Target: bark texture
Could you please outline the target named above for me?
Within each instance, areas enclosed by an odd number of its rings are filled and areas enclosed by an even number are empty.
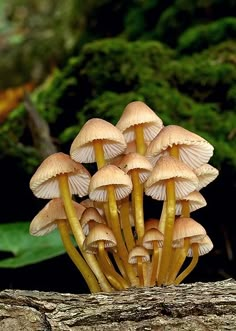
[[[0,331],[32,331],[99,330],[104,331],[109,330],[140,331],[159,330],[182,330],[201,331],[210,330],[214,331],[223,330],[236,330],[236,280],[229,279],[224,281],[217,282],[185,284],[174,286],[131,289],[122,292],[89,294],[78,294],[15,290],[4,290],[0,292]]]

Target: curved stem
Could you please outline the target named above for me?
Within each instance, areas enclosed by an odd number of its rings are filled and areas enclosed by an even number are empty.
[[[133,186],[133,192],[132,197],[134,200],[134,206],[135,222],[135,226],[138,238],[138,244],[142,244],[142,239],[144,235],[144,221],[143,202],[143,187],[139,179],[139,175],[138,171],[134,169],[134,170],[131,171],[131,175]]]
[[[101,290],[96,278],[91,270],[87,264],[78,251],[74,246],[71,240],[70,235],[68,231],[67,221],[64,219],[59,219],[58,221],[57,219],[57,224],[63,244],[68,255],[80,272],[87,284],[92,294],[93,293],[100,292]]]
[[[134,271],[132,267],[128,262],[128,254],[127,249],[125,245],[121,230],[119,218],[118,214],[116,201],[114,188],[112,184],[107,187],[108,198],[108,202],[111,220],[112,228],[114,234],[117,241],[117,245],[118,253],[124,265],[128,278],[129,278],[132,285],[136,285],[137,282],[136,277]]]
[[[135,245],[132,229],[130,221],[129,208],[130,204],[129,199],[127,196],[126,198],[122,200],[120,208],[120,215],[122,227],[126,245],[128,249],[128,251],[131,251]]]
[[[129,287],[129,285],[122,276],[117,273],[114,269],[111,263],[107,262],[109,261],[109,258],[105,250],[103,241],[99,241],[98,246],[98,253],[99,259],[101,262],[102,269],[103,269],[106,276],[112,285],[113,286],[118,290],[121,290]]]
[[[183,280],[185,278],[189,275],[196,266],[198,262],[199,256],[199,252],[198,245],[197,243],[193,243],[191,246],[193,251],[193,255],[192,260],[188,267],[177,277],[174,283],[176,285],[180,284]]]
[[[83,251],[83,242],[85,238],[80,223],[77,218],[77,217],[72,201],[68,183],[68,179],[67,174],[59,175],[59,182],[61,197],[63,201],[66,214],[76,241],[81,252],[89,266],[94,273],[103,291],[111,292],[112,289],[101,269],[95,257],[94,256]]]
[[[144,131],[142,124],[138,124],[140,125],[135,125],[134,128],[136,140],[136,148],[138,153],[142,155],[144,155],[146,151],[146,146],[144,138],[144,134],[143,129]]]
[[[153,251],[152,260],[152,264],[151,271],[152,269],[151,275],[150,286],[155,286],[157,277],[158,260],[159,256],[159,250],[157,241],[154,241],[153,244]]]

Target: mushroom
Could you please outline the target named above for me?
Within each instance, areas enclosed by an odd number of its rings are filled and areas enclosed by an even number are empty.
[[[147,249],[142,246],[135,246],[129,253],[128,259],[128,263],[131,264],[137,264],[138,273],[139,281],[139,286],[144,286],[143,264],[144,263],[146,263],[150,261],[150,257],[148,252]]]
[[[146,147],[145,140],[151,141],[159,132],[163,126],[162,120],[157,116],[155,112],[142,101],[133,101],[128,104],[125,108],[119,120],[115,126],[124,134],[125,139],[127,143],[136,140],[137,152],[142,155],[145,153]]]
[[[92,176],[89,187],[89,199],[96,201],[108,201],[109,213],[108,226],[111,227],[117,241],[117,245],[118,253],[123,263],[128,276],[131,282],[136,282],[133,271],[130,267],[128,263],[128,254],[126,246],[122,235],[120,222],[118,212],[116,200],[121,200],[130,194],[132,189],[132,183],[130,177],[123,171],[117,167],[113,165],[106,165],[101,168]]]
[[[74,246],[71,240],[70,233],[70,227],[68,223],[64,208],[63,201],[59,198],[54,198],[47,203],[33,219],[30,224],[30,228],[29,231],[31,235],[36,236],[42,236],[48,234],[56,228],[58,228],[65,249],[70,258],[78,269],[85,280],[89,288],[92,293],[101,291],[100,287],[95,276],[87,264],[78,251]],[[73,200],[73,203],[78,219],[80,218],[82,213],[85,209],[78,203]]]
[[[192,192],[191,192],[187,195],[176,201],[176,215],[180,215],[186,217],[190,217],[190,213],[207,205],[207,203],[205,199],[202,195],[201,193],[196,190]]]
[[[187,256],[192,257],[192,260],[188,267],[177,277],[174,283],[176,285],[180,284],[183,280],[185,278],[188,276],[198,263],[199,256],[206,254],[213,248],[213,244],[210,238],[207,235],[203,238],[191,238],[190,240],[190,244],[191,246],[188,251]]]
[[[157,229],[153,228],[150,228],[150,229],[146,231],[143,237],[143,245],[146,249],[151,250],[153,251],[152,258],[151,273],[150,286],[154,286],[156,283],[158,265],[159,251],[159,247],[160,249],[163,245],[164,237],[162,233]]]
[[[90,230],[94,227],[96,223],[100,223],[105,224],[106,222],[104,218],[103,218],[95,207],[89,207],[85,209],[81,216],[80,221],[81,226],[84,234],[86,236],[88,235]]]
[[[91,163],[96,162],[98,167],[99,168],[105,165],[107,160],[111,159],[123,153],[126,147],[126,143],[123,134],[114,126],[110,123],[102,119],[98,118],[92,118],[86,122],[80,131],[71,144],[70,153],[72,159],[78,162],[85,163]]]
[[[195,169],[194,170],[194,171],[198,178],[199,182],[199,183],[196,189],[199,191],[200,190],[216,179],[219,174],[219,173],[218,169],[214,168],[214,167],[207,163],[206,163]]]
[[[163,283],[168,271],[172,248],[173,229],[175,217],[176,200],[186,195],[195,190],[198,183],[197,177],[192,170],[186,164],[171,156],[166,156],[161,157],[153,168],[153,170],[144,185],[146,195],[149,195],[158,200],[166,200],[166,217],[164,225],[164,228],[160,227],[160,231],[164,233],[164,240],[162,254],[160,264],[158,279],[159,286]]]
[[[153,168],[151,164],[144,156],[137,153],[129,153],[123,157],[118,166],[130,176],[132,181],[133,186],[132,195],[132,200],[134,208],[135,222],[135,227],[138,237],[138,244],[141,244],[144,233],[144,223],[143,200],[143,188],[142,184],[146,181],[151,172]]]
[[[106,251],[107,248],[113,248],[117,246],[117,242],[111,229],[104,224],[97,223],[90,231],[86,239],[85,250],[98,254],[98,260],[101,267],[106,276],[110,282],[116,289],[121,290],[129,287],[129,285],[125,279],[119,274],[115,270],[112,264]]]
[[[59,152],[51,155],[46,158],[37,169],[30,181],[30,188],[36,197],[49,199],[57,197],[61,197],[63,201],[67,217],[76,241],[81,252],[84,239],[84,235],[81,227],[78,221],[72,201],[71,195],[76,194],[81,197],[86,195],[88,192],[88,188],[91,176],[83,165],[71,159],[69,155]],[[86,254],[82,254],[89,266],[93,271],[97,278],[101,286],[104,291],[111,291],[111,288],[100,268],[95,258]]]

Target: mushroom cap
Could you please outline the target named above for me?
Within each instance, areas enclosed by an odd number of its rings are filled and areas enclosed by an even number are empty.
[[[156,136],[163,126],[163,122],[162,121],[151,108],[147,106],[144,102],[140,101],[133,101],[128,104],[125,108],[119,120],[116,125],[116,126],[123,134],[127,143],[128,142],[135,140],[135,135],[134,126],[138,125],[142,125],[144,129],[144,140],[152,140]]]
[[[209,164],[206,163],[199,167],[195,169],[194,170],[194,171],[198,178],[199,182],[197,188],[196,188],[198,191],[209,184],[210,183],[215,180],[219,173],[218,169],[215,168]]]
[[[211,240],[207,234],[203,239],[197,241],[195,240],[191,240],[190,238],[190,243],[198,243],[198,252],[199,256],[205,255],[213,249],[213,244]],[[192,257],[193,255],[193,251],[191,247],[190,247],[187,254],[188,257]]]
[[[92,118],[86,122],[80,131],[71,144],[70,153],[72,159],[78,162],[85,163],[92,163],[96,161],[95,153],[93,145],[93,141],[101,141],[103,147],[105,160],[111,159],[123,153],[126,148],[126,143],[123,134],[113,125],[107,121],[99,118]]]
[[[163,247],[164,236],[158,229],[152,228],[148,230],[147,230],[144,235],[143,238],[143,246],[147,249],[153,249],[153,242],[156,241],[158,245],[158,247]]]
[[[150,257],[148,252],[146,248],[142,246],[136,246],[129,252],[128,259],[128,263],[133,264],[137,264],[138,260],[138,257],[140,257],[142,258],[142,262],[146,262],[150,261]]]
[[[144,223],[145,229],[145,231],[149,231],[148,230],[153,228],[159,230],[159,224],[160,220],[155,218],[150,218],[146,219]]]
[[[150,196],[154,199],[159,200],[166,200],[166,180],[170,179],[174,179],[175,185],[176,199],[179,199],[187,195],[191,192],[195,190],[198,183],[198,179],[194,172],[187,165],[175,158],[167,155],[161,157],[156,164],[153,169],[148,179],[144,184],[145,194]]]
[[[131,174],[132,170],[137,170],[139,174],[139,179],[141,183],[145,182],[149,176],[153,168],[152,164],[149,162],[145,156],[139,154],[139,153],[134,152],[128,154],[124,156],[123,157],[118,164],[118,167],[122,169],[125,173],[130,174]]]
[[[113,233],[111,229],[107,226],[105,224],[97,223],[90,231],[87,237],[86,242],[86,248],[84,249],[89,250],[95,248],[97,251],[99,241],[103,241],[104,243],[104,247],[107,248],[117,247],[117,242]]]
[[[29,231],[31,235],[36,236],[42,236],[47,234],[51,232],[56,228],[57,228],[57,223],[56,221],[60,219],[67,219],[67,217],[64,208],[63,200],[60,198],[54,198],[47,203],[31,221]],[[85,208],[78,203],[74,201],[72,201],[73,204],[75,209],[78,220],[79,220]],[[69,223],[68,226],[69,228]]]
[[[36,197],[40,198],[49,199],[60,197],[60,190],[59,185],[58,176],[62,174],[67,174],[68,178],[69,187],[71,194],[75,194],[81,197],[88,194],[88,188],[91,176],[85,167],[81,164],[76,162],[70,158],[70,156],[61,152],[59,152],[50,155],[45,159],[37,169],[30,181],[30,188]]]
[[[132,190],[132,182],[129,176],[123,171],[114,165],[106,165],[101,168],[92,176],[89,187],[89,199],[97,201],[107,201],[108,199],[107,190],[107,186],[113,185],[115,192],[116,200],[120,200],[124,198],[130,194]]]
[[[80,223],[82,228],[85,235],[88,235],[89,231],[89,224],[87,223],[92,222],[101,223],[105,224],[105,222],[104,218],[103,218],[95,207],[89,207],[84,210],[82,216],[81,214]]]
[[[207,203],[205,199],[201,193],[199,191],[195,190],[196,191],[191,192],[186,196],[181,198],[181,199],[176,201],[176,215],[181,215],[182,211],[182,201],[188,201],[189,203],[189,208],[190,212],[192,212],[203,207],[207,205]]]
[[[202,225],[193,219],[189,217],[180,217],[175,220],[173,234],[173,241],[178,240],[180,240],[186,238],[191,238],[196,240],[203,239],[206,235],[206,231]]]
[[[164,127],[147,147],[146,156],[152,164],[155,164],[160,157],[164,154],[168,153],[167,149],[177,144],[179,148],[179,159],[190,167],[195,169],[205,163],[207,163],[213,154],[214,147],[210,143],[200,136],[180,126],[174,125],[169,125]]]

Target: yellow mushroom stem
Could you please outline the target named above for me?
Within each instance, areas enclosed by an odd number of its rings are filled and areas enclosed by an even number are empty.
[[[78,251],[74,246],[71,240],[70,233],[69,235],[67,221],[64,219],[58,219],[57,222],[58,228],[60,233],[61,239],[66,251],[70,258],[78,269],[86,282],[92,294],[93,293],[100,292],[101,290],[96,278],[91,270],[88,265]]]
[[[128,277],[131,283],[131,285],[135,286],[137,282],[136,277],[134,271],[132,267],[128,262],[128,254],[126,246],[122,235],[119,217],[117,209],[117,205],[116,200],[114,186],[112,185],[108,185],[107,187],[108,201],[109,210],[113,232],[117,242],[117,245],[118,253],[124,265],[125,270]]]
[[[112,290],[110,285],[102,271],[94,255],[88,254],[83,251],[83,247],[84,235],[79,221],[78,220],[75,209],[72,202],[70,190],[69,189],[68,178],[67,174],[63,174],[59,176],[59,185],[60,189],[61,197],[63,201],[66,214],[72,231],[80,251],[84,257],[84,258],[95,275],[102,290],[104,291],[111,292]]]
[[[98,253],[99,261],[104,272],[109,281],[114,288],[118,290],[122,290],[129,287],[129,285],[126,281],[121,275],[116,272],[111,263],[104,246],[104,241],[99,241],[98,244]]]
[[[93,145],[95,153],[95,160],[96,158],[97,168],[99,169],[105,165],[106,163],[104,155],[103,145],[102,140],[95,140],[94,142],[93,140]]]
[[[120,211],[120,216],[125,242],[129,253],[132,250],[135,245],[135,243],[132,230],[130,219],[129,210],[130,210],[129,207],[130,206],[129,197],[125,197],[121,202]]]
[[[171,263],[171,267],[168,276],[167,283],[168,285],[173,284],[186,258],[187,254],[190,244],[190,240],[189,238],[185,238],[184,241],[184,247],[178,248],[175,249]]]
[[[171,258],[172,252],[172,247],[173,229],[175,217],[176,200],[175,197],[175,181],[172,179],[168,179],[166,185],[166,216],[164,228],[164,236],[163,247],[162,251],[159,271],[158,278],[158,284],[159,286],[165,283],[166,278],[167,276]]]
[[[181,216],[184,217],[190,217],[190,210],[189,201],[185,200],[182,200],[181,203],[182,208],[181,212]]]
[[[139,282],[139,286],[142,287],[144,286],[144,281],[143,266],[142,258],[143,257],[139,256],[137,258],[137,264],[138,274]]]
[[[143,201],[143,186],[140,182],[139,178],[139,174],[137,170],[133,169],[131,172],[132,184],[133,184],[132,199],[134,199],[133,204],[134,208],[135,224],[136,233],[137,231],[138,240],[137,244],[141,245],[144,234],[145,229],[144,228],[144,222]]]
[[[136,145],[136,149],[139,154],[144,155],[146,151],[146,146],[144,138],[143,126],[140,124],[134,126],[135,135]]]
[[[174,283],[176,285],[180,284],[184,279],[185,278],[191,273],[196,266],[198,262],[199,256],[199,244],[197,243],[192,243],[191,247],[193,252],[193,256],[191,262],[187,268],[177,277]]]
[[[158,242],[159,241],[155,240],[153,242],[153,251],[151,267],[151,273],[150,286],[155,286],[157,277],[158,262],[159,256],[159,251]]]

